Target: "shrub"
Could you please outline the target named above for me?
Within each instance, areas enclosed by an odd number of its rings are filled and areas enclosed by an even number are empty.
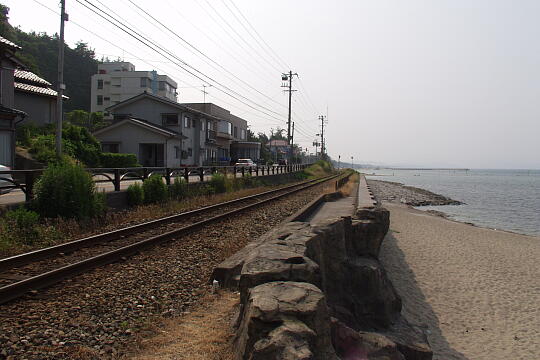
[[[227,191],[226,180],[226,176],[220,173],[216,173],[214,174],[213,174],[209,182],[209,186],[214,190],[214,193],[223,193]]]
[[[173,184],[169,187],[170,197],[173,199],[178,200],[182,199],[186,197],[188,192],[188,187],[186,182],[184,178],[180,177],[175,177]]]
[[[100,158],[101,166],[105,168],[116,168],[135,167],[139,166],[137,162],[136,154],[112,153],[101,153]]]
[[[102,215],[105,209],[104,196],[97,193],[94,181],[89,173],[85,171],[81,165],[71,163],[70,161],[63,160],[50,164],[36,183],[35,192],[36,197],[34,203],[35,210],[43,217],[59,217],[83,219]]]
[[[144,201],[146,203],[153,203],[162,202],[167,200],[168,192],[167,185],[163,181],[161,175],[155,174],[146,179],[143,183]]]
[[[143,188],[139,183],[135,183],[128,186],[127,191],[127,201],[129,206],[135,206],[142,205],[144,202],[144,193]]]

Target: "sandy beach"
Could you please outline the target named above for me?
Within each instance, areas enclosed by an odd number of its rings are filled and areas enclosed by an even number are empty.
[[[476,227],[435,216],[398,204],[383,203],[391,212],[391,230],[382,245],[381,259],[395,287],[403,299],[403,313],[410,322],[424,328],[435,353],[434,359],[446,360],[457,359],[506,359],[540,359],[540,238]]]

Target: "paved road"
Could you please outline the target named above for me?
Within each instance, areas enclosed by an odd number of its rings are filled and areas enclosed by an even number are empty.
[[[3,205],[21,203],[25,201],[25,196],[21,189],[14,189],[9,193],[0,195],[0,206]],[[96,184],[99,191],[112,192],[114,191],[114,185],[110,182],[103,183],[98,183]],[[122,181],[120,186],[121,190],[125,190],[130,185],[137,182],[143,182],[140,180],[129,180],[127,181]],[[198,175],[193,175],[189,177],[189,183],[193,183],[200,182],[200,179]],[[205,175],[203,180],[208,181],[211,177],[211,175]],[[103,177],[97,178],[96,176],[95,180],[106,179]],[[237,177],[241,177],[241,173],[237,173]],[[255,176],[254,172],[252,176]]]

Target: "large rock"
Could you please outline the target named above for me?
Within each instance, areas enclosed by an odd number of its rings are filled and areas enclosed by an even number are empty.
[[[369,244],[373,241],[374,245],[370,245],[377,252],[381,240],[369,238],[365,239],[361,238],[362,233],[352,231],[354,221],[349,217],[343,217],[339,219],[326,219],[314,225],[313,234],[307,242],[307,255],[319,265],[322,282],[322,289],[325,294],[331,315],[337,317],[355,329],[377,330],[386,328],[396,320],[401,310],[401,300],[378,260],[370,256],[359,256],[357,251],[351,249],[355,243],[363,242]],[[367,220],[382,219],[383,223],[378,231],[383,231],[388,224],[384,225],[385,211],[375,210],[368,212],[373,219]]]
[[[331,344],[330,321],[327,311],[323,293],[314,285],[301,282],[284,282],[280,281],[263,284],[250,289],[243,311],[235,342],[236,359],[322,359],[337,359]]]
[[[300,222],[290,222],[278,227],[249,243],[242,249],[218,265],[213,271],[210,281],[215,280],[219,282],[221,287],[228,288],[235,288],[239,286],[240,273],[245,262],[252,254],[255,249],[261,245],[267,243],[278,243],[283,241],[281,240],[308,228],[309,228],[309,224]]]
[[[348,250],[351,257],[353,254],[357,256],[370,256],[376,258],[378,258],[382,242],[389,228],[389,211],[380,207],[372,209],[361,209],[356,212],[354,219],[352,222],[352,229],[350,239],[349,237]]]
[[[400,298],[379,261],[371,258],[356,258],[346,263],[345,268],[349,284],[347,291],[348,295],[351,299],[352,308],[350,310],[354,315],[358,328],[371,329],[383,329],[389,326],[399,318],[402,306],[402,302]]]
[[[294,246],[289,246],[285,244],[270,243],[259,246],[251,252],[250,256],[246,258],[241,271],[239,286],[241,297],[241,301],[243,304],[250,289],[262,284],[274,281],[297,281],[320,285],[320,277],[319,266],[313,261],[295,250]]]
[[[379,360],[404,360],[406,359],[400,351],[395,343],[383,335],[375,333],[355,331],[333,317],[331,323],[333,345],[337,355],[342,359],[356,359]]]

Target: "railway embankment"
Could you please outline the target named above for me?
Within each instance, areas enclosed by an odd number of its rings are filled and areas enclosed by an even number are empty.
[[[367,184],[362,177],[358,191],[343,199],[337,193],[322,196],[286,222],[252,242],[215,268],[212,277],[225,287],[238,289],[240,293],[240,305],[235,323],[234,353],[237,359],[432,359],[432,353],[423,332],[409,324],[401,315],[402,302],[378,259],[382,242],[389,228],[389,211],[379,206],[375,206]],[[304,215],[307,208],[312,212],[309,216]]]

